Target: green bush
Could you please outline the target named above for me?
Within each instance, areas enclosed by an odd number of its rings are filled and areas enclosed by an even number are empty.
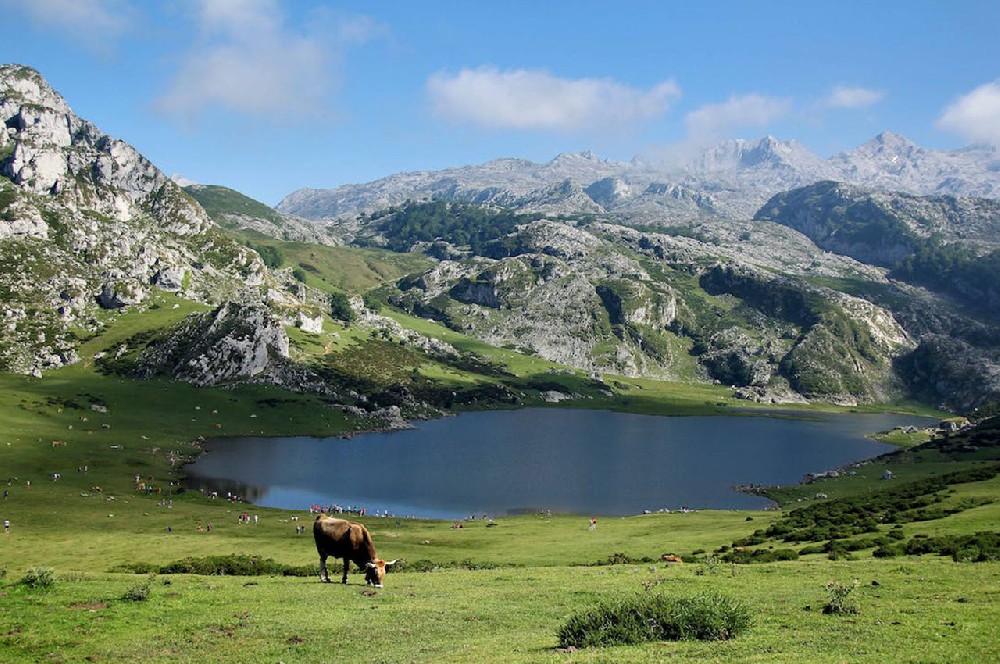
[[[54,585],[55,581],[54,569],[47,567],[32,567],[27,570],[21,580],[21,584],[31,588],[37,589],[48,588]]]
[[[823,608],[823,614],[856,614],[860,611],[855,601],[851,598],[851,594],[858,588],[859,582],[856,580],[849,584],[832,581],[825,586],[829,596],[829,601]]]
[[[145,582],[145,583],[132,585],[126,590],[121,599],[125,601],[137,602],[146,601],[150,595],[151,589],[149,581]]]
[[[784,561],[797,560],[799,556],[799,552],[793,549],[783,548],[785,549],[757,549],[751,550],[747,549],[739,550],[734,549],[722,555],[722,560],[726,562],[738,564],[767,563],[779,561]]]
[[[351,323],[356,319],[356,315],[350,303],[349,297],[343,293],[332,293],[330,296],[330,313],[333,318],[347,323]]]
[[[571,617],[559,630],[557,635],[561,645],[578,647],[626,645],[657,641],[698,640],[710,641],[731,639],[747,630],[751,623],[750,611],[744,603],[720,595],[710,594],[679,598],[658,593],[637,595],[628,599],[602,602],[592,609]]]

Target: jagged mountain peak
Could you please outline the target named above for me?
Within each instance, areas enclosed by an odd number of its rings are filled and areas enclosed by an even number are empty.
[[[885,156],[889,157],[923,151],[926,150],[914,142],[900,134],[888,130],[880,133],[854,150],[844,154],[875,156]]]
[[[781,168],[790,169],[806,167],[815,168],[824,161],[800,143],[794,140],[784,141],[770,135],[756,140],[738,139],[729,139],[706,149],[686,166],[687,172],[702,173],[733,172],[750,169],[771,168]]]
[[[63,97],[50,85],[38,71],[28,66],[16,64],[1,64],[0,69],[0,89],[4,90],[6,96],[14,100],[63,113],[71,113],[70,107]]]
[[[211,225],[202,209],[181,191],[179,187],[129,144],[101,132],[94,124],[75,115],[61,95],[53,89],[37,71],[20,65],[2,65],[0,69],[0,120],[5,128],[0,133],[0,174],[23,191],[55,197],[75,210],[87,209],[118,221],[124,221],[145,213],[179,234],[200,233]]]
[[[605,161],[598,157],[596,153],[590,150],[583,150],[581,151],[560,153],[549,162],[551,164],[569,163],[582,161],[599,163]]]

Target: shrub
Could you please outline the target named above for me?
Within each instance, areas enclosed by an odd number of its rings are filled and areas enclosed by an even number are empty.
[[[314,565],[300,566],[292,566],[279,563],[269,558],[232,554],[197,558],[190,557],[160,566],[144,563],[132,563],[120,566],[111,571],[123,571],[144,574],[178,574],[256,576],[268,575],[275,576],[291,576],[304,577],[318,574],[318,567]]]
[[[561,646],[587,647],[593,646],[627,645],[653,641],[702,640],[710,641],[734,638],[750,627],[750,611],[741,601],[714,594],[707,594],[684,598],[671,597],[660,593],[638,595],[624,600],[603,602],[589,610],[571,617],[557,633]]]
[[[147,600],[151,591],[150,582],[148,581],[144,583],[132,585],[126,590],[121,599],[124,601],[139,602]]]
[[[738,564],[767,563],[779,561],[784,561],[797,560],[799,556],[799,552],[793,549],[751,549],[732,550],[721,556],[723,561]]]
[[[887,545],[876,548],[873,552],[873,557],[880,558],[887,558],[900,556],[904,553],[902,545]]]
[[[52,587],[55,582],[55,578],[54,569],[47,567],[32,567],[27,570],[21,580],[21,584],[31,588],[39,589]]]
[[[826,587],[829,597],[829,601],[823,608],[823,614],[857,614],[859,611],[857,604],[850,596],[859,586],[859,582],[856,579],[853,583],[847,584],[834,581],[829,582]]]
[[[611,565],[628,564],[634,562],[626,553],[617,552],[610,555],[603,563],[598,563],[601,564]]]

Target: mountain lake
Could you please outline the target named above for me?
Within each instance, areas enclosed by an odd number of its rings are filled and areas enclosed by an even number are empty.
[[[664,509],[760,509],[771,503],[766,499],[733,491],[735,485],[794,484],[808,472],[820,472],[874,457],[894,447],[865,438],[865,434],[908,425],[924,427],[936,424],[936,419],[892,414],[795,414],[795,418],[768,416],[712,416],[666,417],[571,409],[525,409],[469,413],[423,423],[410,430],[362,434],[350,439],[303,437],[270,438],[244,437],[207,441],[204,453],[186,468],[189,487],[226,494],[228,490],[257,505],[304,510],[313,505],[365,508],[368,513],[448,519],[546,511],[600,516],[627,515]]]

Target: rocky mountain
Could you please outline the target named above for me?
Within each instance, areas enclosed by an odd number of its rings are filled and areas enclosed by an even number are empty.
[[[104,134],[95,125],[75,115],[63,98],[32,68],[9,65],[0,67],[0,242],[0,315],[4,333],[0,349],[0,370],[34,373],[75,361],[79,337],[102,328],[104,316],[99,310],[141,306],[154,290],[204,302],[218,302],[247,289],[267,290],[270,281],[259,255],[221,234],[201,206],[127,143]]]
[[[938,151],[924,148],[900,135],[886,131],[858,148],[832,157],[829,162],[833,169],[833,179],[877,190],[904,192],[921,195],[948,195],[993,198],[1000,198],[1000,152],[993,146],[973,146],[951,151]]]
[[[436,199],[496,205],[551,214],[611,213],[625,224],[670,224],[714,217],[748,219],[774,194],[828,179],[884,191],[900,191],[918,195],[939,194],[1000,198],[1000,157],[995,148],[977,147],[945,152],[923,148],[887,131],[857,149],[823,160],[795,141],[782,141],[770,136],[755,141],[731,140],[711,148],[678,166],[637,159],[630,162],[604,161],[589,152],[560,155],[543,165],[520,159],[500,159],[480,165],[398,174],[366,184],[346,185],[327,190],[301,189],[279,202],[278,211],[314,220],[335,220],[347,226],[340,231],[350,238],[353,218],[408,201]]]

